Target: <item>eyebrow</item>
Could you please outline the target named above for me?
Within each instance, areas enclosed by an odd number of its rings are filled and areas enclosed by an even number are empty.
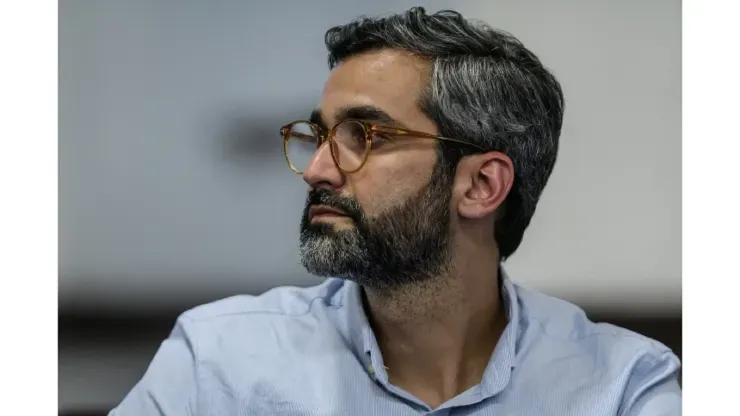
[[[392,126],[403,126],[403,124],[399,121],[383,110],[377,107],[369,105],[360,106],[346,107],[339,109],[336,115],[336,120],[340,121],[349,119],[353,119],[377,123]],[[309,121],[310,121],[324,128],[327,128],[319,108],[312,111]]]

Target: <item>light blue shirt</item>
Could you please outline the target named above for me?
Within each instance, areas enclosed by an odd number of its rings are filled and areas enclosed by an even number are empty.
[[[681,415],[681,389],[677,380],[680,361],[667,347],[658,342],[619,327],[589,321],[582,310],[572,304],[521,288],[502,274],[502,292],[509,322],[486,368],[481,382],[433,410],[409,393],[389,383],[378,345],[363,309],[359,285],[334,278],[312,288],[278,287],[259,296],[237,296],[195,308],[179,316],[171,335],[162,344],[142,379],[109,415],[120,416],[164,415],[168,416],[323,415],[386,415],[599,416],[603,415],[660,416]]]

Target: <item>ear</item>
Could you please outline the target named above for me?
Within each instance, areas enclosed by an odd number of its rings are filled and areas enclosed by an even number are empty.
[[[514,168],[511,159],[502,153],[498,152],[491,152],[483,154],[470,156],[460,161],[456,173],[457,185],[462,195],[457,204],[459,214],[466,218],[481,218],[492,214],[502,205],[510,191],[514,180]]]

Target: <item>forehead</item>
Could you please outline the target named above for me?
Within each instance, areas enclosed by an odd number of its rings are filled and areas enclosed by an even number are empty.
[[[327,122],[334,122],[338,113],[347,108],[366,106],[378,107],[400,122],[411,125],[417,124],[414,119],[422,116],[418,104],[418,99],[426,84],[428,62],[407,52],[389,49],[363,53],[351,57],[342,62],[332,70],[324,86],[320,107],[323,116]]]

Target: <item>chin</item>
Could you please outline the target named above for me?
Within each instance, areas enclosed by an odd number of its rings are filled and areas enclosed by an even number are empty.
[[[329,236],[322,238],[315,238],[311,241],[301,245],[301,263],[308,273],[321,277],[333,277],[356,281],[366,268],[362,258],[358,256],[350,250],[344,250]]]

